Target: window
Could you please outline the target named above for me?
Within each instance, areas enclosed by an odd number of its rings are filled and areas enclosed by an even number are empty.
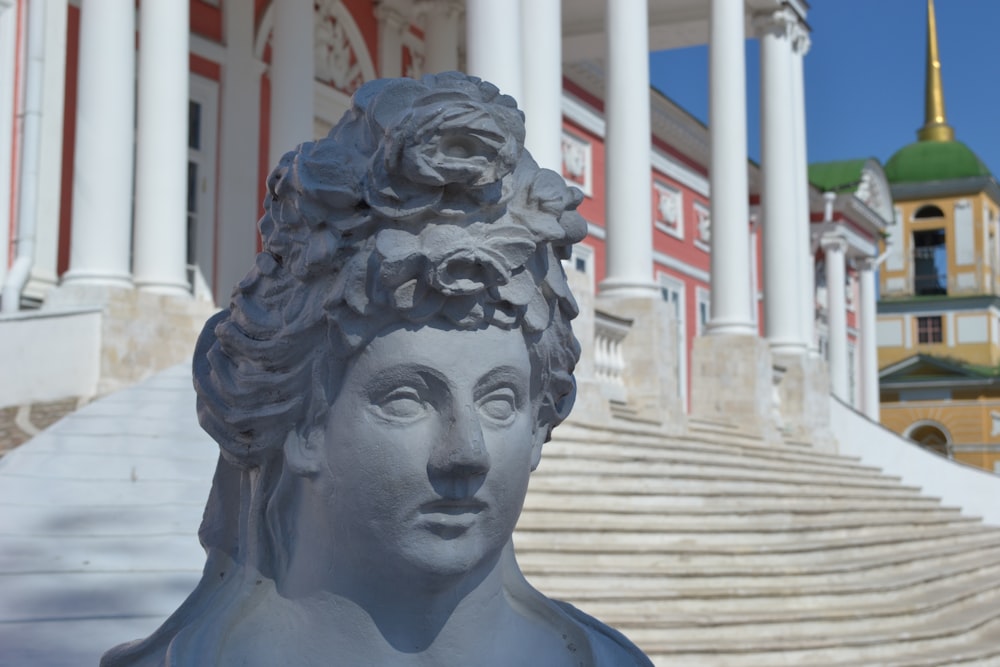
[[[917,210],[914,214],[914,219],[939,218],[944,217],[943,211],[938,207],[934,205],[925,205]]]
[[[946,238],[944,229],[913,231],[914,283],[916,295],[940,295],[947,294],[948,275]]]
[[[918,339],[918,343],[924,344],[929,343],[939,343],[943,342],[942,324],[942,316],[917,317]]]
[[[710,319],[711,312],[710,309],[710,294],[708,290],[697,286],[696,291],[697,317],[697,324],[696,333],[699,337],[704,334]]]

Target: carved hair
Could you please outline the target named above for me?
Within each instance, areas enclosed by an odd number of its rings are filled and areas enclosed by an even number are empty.
[[[241,467],[255,467],[267,461],[294,428],[303,433],[321,423],[338,390],[345,361],[379,333],[400,322],[419,324],[442,320],[464,330],[496,326],[523,331],[533,367],[541,372],[536,424],[550,430],[567,416],[574,398],[573,368],[580,354],[568,322],[579,313],[559,261],[568,257],[571,245],[585,236],[586,224],[575,210],[582,196],[554,172],[539,168],[524,148],[524,123],[513,99],[477,78],[453,72],[422,78],[371,81],[356,91],[352,108],[325,139],[306,143],[285,155],[270,176],[259,229],[264,243],[255,265],[235,290],[229,310],[206,323],[194,364],[200,423],[219,443],[227,460]]]

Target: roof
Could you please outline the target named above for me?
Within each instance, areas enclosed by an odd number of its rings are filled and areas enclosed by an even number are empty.
[[[809,164],[808,173],[809,182],[824,192],[831,192],[840,193],[845,192],[854,193],[862,177],[862,171],[868,159],[855,159]]]
[[[975,177],[991,176],[989,170],[967,145],[957,140],[948,141],[919,141],[903,147],[894,154],[885,165],[885,172],[891,184],[938,181]]]
[[[917,354],[883,368],[880,372],[880,385],[882,389],[899,389],[938,386],[954,387],[959,386],[984,386],[995,385],[1000,377],[1000,367],[970,364],[958,359],[937,357],[925,354]]]

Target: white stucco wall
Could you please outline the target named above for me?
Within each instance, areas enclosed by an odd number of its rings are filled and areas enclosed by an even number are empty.
[[[867,418],[834,398],[831,402],[831,426],[838,443],[839,453],[860,458],[864,464],[878,467],[888,474],[899,476],[905,484],[920,486],[926,494],[940,497],[945,505],[962,507],[964,514],[981,517],[985,523],[1000,526],[1000,476],[974,467],[945,459],[926,450]]]
[[[91,396],[96,393],[100,365],[101,309],[56,312],[29,312],[0,316],[0,407],[72,397]]]

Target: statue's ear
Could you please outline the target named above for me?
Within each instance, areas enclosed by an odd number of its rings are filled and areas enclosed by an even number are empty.
[[[317,473],[321,468],[321,460],[323,456],[323,450],[324,434],[322,429],[313,427],[304,435],[295,428],[287,435],[283,448],[286,465],[297,474],[305,476],[311,476]]]
[[[541,455],[542,447],[548,437],[549,429],[547,425],[536,425],[533,431],[532,436],[531,471],[535,470],[539,464]]]

